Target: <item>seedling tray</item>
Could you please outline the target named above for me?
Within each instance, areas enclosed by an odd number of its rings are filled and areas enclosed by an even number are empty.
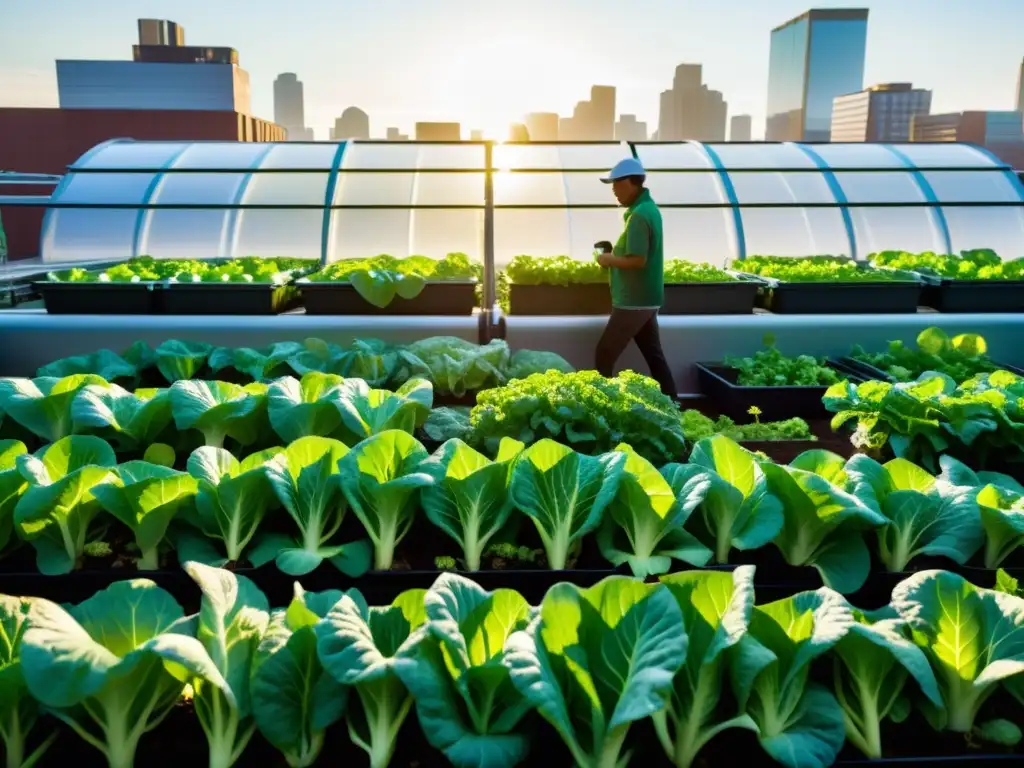
[[[161,313],[168,315],[274,315],[298,307],[298,290],[292,285],[277,285],[269,283],[171,283],[162,288]]]
[[[512,284],[509,289],[509,314],[514,315],[552,316],[563,315],[609,315],[612,309],[610,288],[607,283],[593,283],[591,284],[574,284],[565,286],[553,285],[526,285]]]
[[[895,378],[876,367],[850,357],[844,357],[839,359],[838,363],[851,372],[867,379],[871,379],[896,383]],[[1024,376],[1024,370],[1015,366],[1005,364],[993,361],[993,365],[999,369],[1008,371],[1019,376]]]
[[[1007,313],[1024,312],[1024,281],[931,279],[925,277],[925,286],[922,292],[921,304],[945,313]]]
[[[160,313],[160,301],[162,297],[159,283],[151,282],[127,283],[78,283],[47,281],[33,282],[33,287],[42,297],[46,311],[51,314],[112,315],[148,315]]]
[[[388,315],[455,316],[471,315],[478,305],[475,280],[460,281],[441,281],[427,283],[419,295],[411,299],[396,298],[384,308],[376,307],[365,300],[350,282],[317,282],[307,281],[298,283],[306,313],[310,315]]]
[[[739,372],[720,363],[697,363],[696,367],[700,392],[710,399],[719,412],[734,419],[745,420],[750,408],[755,405],[761,412],[759,418],[764,421],[775,421],[794,417],[811,418],[823,418],[826,412],[822,402],[827,386],[739,386],[736,382]],[[835,361],[829,360],[826,364],[854,382],[862,381],[863,377],[853,374]]]
[[[765,284],[758,293],[757,302],[759,307],[778,314],[904,314],[917,312],[923,286],[918,280],[865,282],[807,283],[789,283],[762,278]]]
[[[744,277],[733,281],[688,283],[665,283],[664,303],[660,313],[666,315],[719,315],[752,314],[761,282]]]

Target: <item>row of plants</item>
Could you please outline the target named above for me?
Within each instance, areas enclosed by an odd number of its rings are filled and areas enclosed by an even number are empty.
[[[189,260],[155,259],[149,256],[141,256],[113,266],[91,270],[80,268],[48,273],[47,280],[55,282],[72,283],[149,283],[166,281],[172,283],[260,283],[283,284],[315,268],[315,261],[290,258],[270,258],[250,257],[228,260]]]
[[[789,768],[828,768],[846,751],[867,756],[933,753],[935,742],[1010,751],[1019,744],[1024,688],[1024,597],[978,587],[956,574],[938,570],[920,572],[899,583],[883,609],[866,613],[827,587],[757,604],[751,566],[728,572],[683,572],[649,583],[614,575],[587,589],[559,582],[534,606],[512,589],[489,591],[458,575],[442,574],[429,589],[408,590],[386,605],[370,605],[358,590],[307,592],[298,585],[288,607],[276,608],[251,580],[231,572],[188,562],[186,569],[203,594],[199,613],[188,616],[172,596],[145,578],[118,582],[75,606],[29,597],[0,596],[0,620],[9,641],[1,645],[3,737],[9,767],[39,764],[56,739],[80,739],[101,752],[110,768],[147,764],[147,736],[186,700],[195,717],[176,721],[178,734],[166,740],[158,760],[172,757],[199,725],[205,734],[210,768],[267,764],[273,749],[292,767],[313,766],[322,754],[342,763],[362,751],[371,768],[388,767],[411,735],[413,711],[423,739],[457,768],[504,768],[538,760],[587,768],[650,764],[685,767],[739,753],[725,744],[751,738],[770,760]],[[342,720],[347,725],[349,744],[323,747]]]
[[[1024,280],[1024,257],[1005,261],[994,251],[990,249],[963,250],[958,254],[939,254],[932,252],[915,253],[903,251],[883,251],[869,255],[868,260],[872,265],[883,268],[916,272],[926,276],[956,280],[985,281],[1017,281]]]
[[[345,347],[312,337],[300,342],[278,342],[263,348],[219,347],[200,341],[167,340],[154,347],[140,340],[119,354],[109,349],[60,359],[37,369],[36,377],[62,378],[73,375],[95,375],[131,386],[167,384],[182,380],[213,377],[244,383],[268,381],[289,374],[303,375],[312,372],[362,379],[373,387],[398,388],[413,377],[426,378],[440,395],[457,397],[550,369],[570,372],[574,369],[556,353],[523,349],[512,354],[506,341],[496,339],[483,346],[454,336],[428,337],[409,344],[392,344],[373,338],[357,339]]]
[[[787,283],[872,283],[915,280],[914,276],[907,272],[875,269],[847,257],[826,255],[798,257],[752,255],[732,263],[733,268],[742,272]]]

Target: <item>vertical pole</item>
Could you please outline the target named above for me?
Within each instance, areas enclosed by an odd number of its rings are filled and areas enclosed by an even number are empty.
[[[495,265],[494,228],[493,142],[489,141],[485,143],[484,215],[483,274],[483,309],[488,318],[487,322],[489,327],[496,299],[496,283],[497,277]]]

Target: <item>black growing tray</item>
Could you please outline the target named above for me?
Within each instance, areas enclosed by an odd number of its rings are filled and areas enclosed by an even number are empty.
[[[980,280],[956,280],[945,278],[935,281],[925,278],[926,283],[922,293],[921,303],[938,311],[948,313],[1007,313],[1024,312],[1024,281]]]
[[[876,367],[850,357],[844,357],[837,360],[843,367],[854,373],[861,375],[865,378],[896,383],[895,378]],[[1000,370],[1004,370],[1015,374],[1024,377],[1024,369],[1014,366],[992,361],[993,366]]]
[[[172,315],[274,315],[298,307],[298,290],[292,285],[280,285],[268,283],[179,283],[168,284],[161,292],[161,314]]]
[[[719,282],[684,283],[665,283],[664,305],[661,310],[662,315],[717,315],[752,314],[761,282],[744,278],[731,281]]]
[[[610,287],[608,283],[589,283],[591,284],[551,285],[529,285],[511,284],[509,288],[509,314],[515,315],[553,316],[564,315],[609,315],[612,309]]]
[[[823,418],[827,413],[821,401],[828,386],[740,386],[735,383],[738,376],[737,371],[720,363],[697,363],[696,367],[699,386],[702,394],[709,398],[719,412],[734,419],[745,419],[750,407],[755,406],[761,410],[759,418],[765,421],[775,421],[794,417],[811,418]],[[852,381],[858,382],[864,379],[835,361],[828,360],[826,364]]]
[[[428,282],[419,295],[411,299],[396,298],[385,308],[373,306],[362,297],[350,282],[299,282],[302,303],[308,315],[422,315],[463,316],[472,314],[478,305],[475,280]]]
[[[905,314],[917,312],[923,286],[919,281],[898,281],[815,283],[789,283],[774,281],[761,289],[758,295],[758,306],[776,314]]]
[[[159,283],[151,282],[127,283],[79,283],[48,281],[40,281],[32,284],[35,289],[42,297],[46,311],[50,314],[113,315],[148,315],[160,313],[161,292]]]

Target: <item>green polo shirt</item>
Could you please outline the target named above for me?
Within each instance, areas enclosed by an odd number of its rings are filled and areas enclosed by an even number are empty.
[[[637,269],[611,269],[610,280],[613,307],[624,309],[648,309],[661,308],[664,298],[663,234],[662,217],[648,190],[644,189],[636,200],[624,213],[624,229],[613,249],[614,256],[646,256],[644,267]]]

